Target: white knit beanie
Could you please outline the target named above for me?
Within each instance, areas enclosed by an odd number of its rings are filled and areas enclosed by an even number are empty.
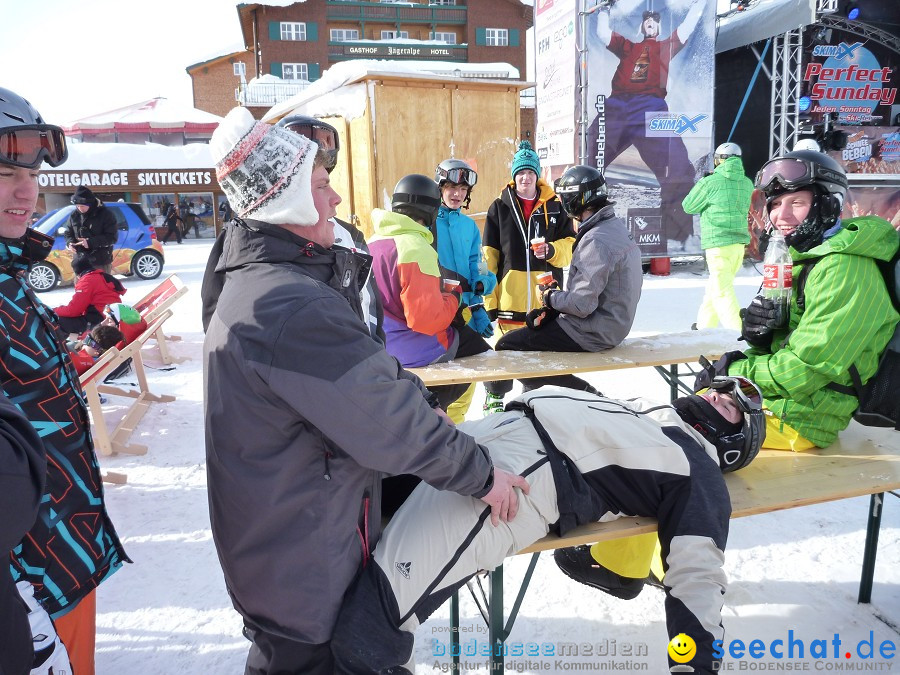
[[[318,222],[319,216],[312,199],[311,180],[314,160],[318,147],[315,142],[293,132],[256,121],[245,107],[236,107],[230,111],[212,135],[209,145],[218,181],[235,213],[241,218],[251,218],[278,225],[312,226]]]

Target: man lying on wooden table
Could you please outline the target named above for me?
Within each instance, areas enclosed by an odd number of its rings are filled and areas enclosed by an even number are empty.
[[[565,388],[546,387],[524,394],[508,405],[505,412],[458,425],[489,450],[496,465],[528,479],[530,493],[521,495],[516,520],[488,528],[488,510],[481,501],[420,484],[392,519],[358,585],[346,595],[331,644],[340,673],[407,673],[415,628],[478,571],[493,568],[553,530],[561,535],[584,523],[613,520],[625,515],[657,518],[664,562],[667,626],[671,639],[684,632],[696,643],[696,654],[689,663],[696,673],[713,673],[713,641],[723,637],[721,615],[726,579],[722,566],[732,504],[722,474],[748,465],[757,454],[766,434],[758,387],[742,377],[716,377],[705,394],[683,397],[668,405],[641,399],[619,401]]]

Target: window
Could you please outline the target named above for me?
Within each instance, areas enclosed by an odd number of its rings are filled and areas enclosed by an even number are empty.
[[[399,38],[400,39],[409,39],[409,35],[408,31],[389,31],[381,30],[381,39],[386,40]]]
[[[359,31],[356,29],[330,29],[330,40],[335,42],[359,40]]]
[[[430,39],[442,41],[449,44],[456,44],[456,34],[452,32],[432,32]]]
[[[246,76],[245,62],[236,62],[231,65],[233,65],[233,72],[235,76]]]
[[[486,46],[508,46],[509,42],[509,33],[507,29],[501,29],[487,28],[485,32],[486,42]]]
[[[456,0],[430,0],[429,4],[438,5],[454,5],[456,4]]]
[[[301,80],[308,81],[308,64],[304,63],[282,63],[282,80]]]
[[[280,35],[281,40],[306,41],[306,23],[290,22],[280,22]]]

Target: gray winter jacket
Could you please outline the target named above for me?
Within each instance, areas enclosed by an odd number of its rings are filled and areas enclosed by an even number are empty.
[[[616,347],[627,335],[633,325],[642,285],[642,270],[640,252],[624,222],[616,217],[612,205],[604,207],[579,226],[574,247],[565,290],[553,293],[550,300],[551,307],[561,312],[558,320],[565,333],[587,351],[596,352]]]
[[[368,256],[341,249],[326,250],[279,227],[249,220],[229,227],[217,267],[226,277],[219,296],[204,298],[214,308],[204,346],[206,442],[209,500],[213,536],[235,608],[252,624],[268,632],[311,643],[328,642],[342,597],[380,535],[380,481],[383,474],[416,474],[435,487],[468,495],[482,495],[492,470],[489,453],[468,436],[447,425],[425,402],[418,383],[402,375],[399,365],[370,334],[360,317],[359,290]]]

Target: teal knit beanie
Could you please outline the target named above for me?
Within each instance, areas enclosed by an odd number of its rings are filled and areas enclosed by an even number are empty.
[[[516,174],[521,171],[526,169],[530,169],[540,176],[541,170],[538,154],[534,151],[530,142],[524,140],[520,142],[518,151],[515,153],[511,168],[512,177],[515,178]]]

